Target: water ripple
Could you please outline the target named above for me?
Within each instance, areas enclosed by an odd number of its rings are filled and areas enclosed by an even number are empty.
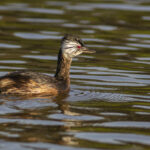
[[[94,141],[95,143],[95,141],[103,143],[118,144],[125,144],[126,142],[131,143],[136,143],[150,145],[149,140],[150,142],[150,136],[146,135],[131,134],[129,133],[100,133],[86,132],[82,132],[80,133],[76,133],[75,136],[76,138],[80,138],[86,140]]]
[[[39,150],[44,150],[42,149],[47,150],[51,149],[54,150],[99,150],[95,148],[83,148],[73,147],[66,145],[68,146],[62,145],[54,144],[47,142],[49,143],[43,142],[30,142],[32,143],[28,142],[30,143],[24,142],[6,142],[6,140],[4,145],[4,141],[1,141],[0,144],[1,144],[1,148],[4,150],[12,150],[12,146],[13,148],[14,146],[15,150],[30,150],[34,149]]]
[[[3,10],[4,11],[8,10],[6,11],[20,11],[29,12],[40,13],[51,14],[55,14],[60,15],[64,13],[64,11],[63,10],[55,9],[41,8],[32,8],[26,7],[29,5],[19,5],[19,6],[15,4],[14,5],[0,6],[0,8],[1,12]]]
[[[8,44],[4,43],[0,43],[0,48],[21,48],[21,46],[19,45]]]
[[[76,121],[89,121],[100,120],[105,119],[103,117],[88,115],[74,114],[71,112],[67,112],[68,114],[69,115],[65,114],[53,114],[48,116],[49,118],[59,120]]]
[[[90,26],[95,29],[99,29],[105,31],[112,31],[117,29],[117,27],[108,25],[92,25],[94,26]]]
[[[130,36],[132,37],[139,38],[150,38],[150,34],[131,34]]]
[[[26,58],[38,59],[47,60],[57,60],[57,57],[53,56],[49,56],[37,55],[24,55],[21,57]]]
[[[61,36],[51,35],[46,35],[38,33],[24,33],[18,32],[20,33],[14,33],[15,36],[25,39],[37,40],[48,39],[61,39],[62,37]]]
[[[24,124],[29,125],[35,125],[50,126],[54,126],[52,125],[59,126],[64,125],[64,123],[63,122],[55,121],[45,120],[41,120],[37,119],[39,120],[33,119],[10,119],[0,118],[0,124],[5,123],[14,123],[21,124],[26,125]]]
[[[36,18],[20,18],[19,21],[24,22],[37,23],[64,23],[65,21],[66,20],[58,19],[50,19]]]
[[[103,3],[82,3],[81,5],[81,3],[78,5],[67,5],[66,8],[70,10],[80,10],[84,11],[98,9],[106,9],[111,10],[109,9],[115,10],[130,11],[143,11],[147,12],[145,11],[149,12],[150,10],[150,6],[133,5],[125,4],[119,4],[107,3],[109,4]]]
[[[25,64],[26,62],[25,61],[17,60],[0,60],[0,63],[9,63],[13,64],[11,63],[16,64]]]
[[[94,125],[97,126],[97,125],[100,126],[109,127],[113,127],[118,128],[116,127],[127,128],[125,127],[130,128],[150,128],[150,122],[146,122],[142,121],[144,122],[136,121],[117,121],[113,122],[108,122],[100,124],[95,125],[97,124]]]

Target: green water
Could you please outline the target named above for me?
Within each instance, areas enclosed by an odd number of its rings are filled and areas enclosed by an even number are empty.
[[[52,75],[55,74],[57,55],[60,45],[60,40],[65,33],[69,33],[79,35],[90,49],[96,50],[96,54],[86,55],[82,55],[74,59],[71,68],[71,91],[66,95],[62,95],[55,97],[42,97],[28,98],[8,97],[0,96],[0,149],[7,150],[90,150],[150,150],[150,4],[149,0],[75,0],[55,1],[45,0],[6,0],[0,2],[0,76],[15,70],[27,69]]]

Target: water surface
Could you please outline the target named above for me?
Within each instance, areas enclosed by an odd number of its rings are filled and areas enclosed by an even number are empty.
[[[55,97],[36,97],[32,98],[26,97],[19,98],[10,96],[10,97],[0,96],[0,148],[4,150],[51,150],[49,149],[58,150],[108,150],[112,149],[117,150],[123,149],[128,150],[148,150],[150,146],[150,61],[150,2],[147,0],[89,0],[79,1],[67,0],[61,1],[57,0],[53,1],[47,0],[6,0],[0,2],[0,75],[3,75],[11,71],[27,69],[51,75],[55,74],[57,55],[60,45],[60,40],[65,33],[70,33],[80,35],[90,49],[96,50],[96,54],[88,55],[82,55],[74,59],[71,68],[71,90],[68,94]]]

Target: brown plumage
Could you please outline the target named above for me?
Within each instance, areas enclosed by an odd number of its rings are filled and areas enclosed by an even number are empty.
[[[72,61],[72,57],[74,57],[82,53],[92,53],[95,51],[88,50],[84,45],[82,41],[78,37],[71,35],[65,35],[61,43],[61,47],[58,55],[58,59],[56,72],[54,77],[50,77],[50,76],[39,73],[28,71],[18,71],[10,73],[4,76],[0,77],[0,90],[1,94],[25,95],[56,95],[60,93],[67,92],[69,91],[70,87],[70,79],[69,74],[70,66]]]

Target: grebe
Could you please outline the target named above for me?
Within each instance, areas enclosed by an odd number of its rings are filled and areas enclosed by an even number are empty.
[[[39,73],[28,71],[16,71],[8,74],[4,76],[0,77],[0,93],[3,94],[24,95],[37,95],[41,94],[52,95],[56,95],[60,93],[67,92],[69,91],[70,87],[70,79],[69,74],[70,67],[72,60],[72,58],[80,54],[85,53],[92,53],[96,52],[92,50],[88,50],[88,49],[84,44],[80,38],[76,36],[66,34],[63,38],[61,42],[61,47],[58,54],[57,69],[54,77],[52,77]]]

